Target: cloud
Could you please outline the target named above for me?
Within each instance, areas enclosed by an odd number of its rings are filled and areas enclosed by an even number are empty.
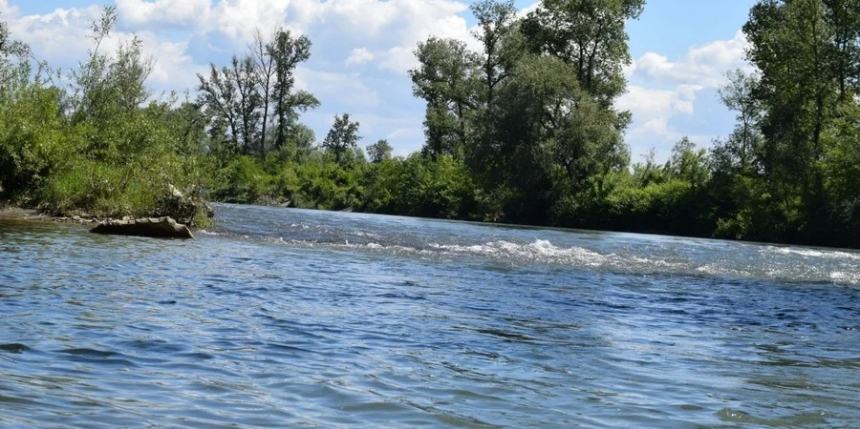
[[[320,100],[327,100],[338,99],[338,104],[344,109],[356,111],[368,110],[380,105],[380,96],[378,92],[367,85],[362,81],[360,74],[355,73],[351,74],[330,72],[315,70],[305,67],[301,67],[296,70],[297,87],[305,89],[311,92]]]
[[[18,8],[15,6],[10,6],[7,0],[0,0],[0,14],[1,14],[7,18],[10,16],[17,16],[18,12]]]
[[[628,72],[658,83],[682,84],[699,85],[703,87],[718,87],[724,84],[726,71],[742,68],[749,70],[750,66],[745,60],[745,54],[748,44],[742,32],[738,31],[733,39],[715,41],[703,46],[690,48],[686,56],[678,61],[671,61],[665,56],[652,52],[647,53],[635,61]]]
[[[651,89],[639,86],[629,86],[627,92],[618,100],[616,107],[623,110],[629,110],[633,115],[634,123],[628,131],[626,138],[635,157],[648,151],[651,147],[660,148],[659,155],[669,152],[664,150],[682,137],[682,133],[670,127],[670,120],[679,116],[693,116],[696,93],[702,88],[698,86],[681,85],[675,88],[663,90],[659,89]]]
[[[156,0],[152,2],[140,0],[116,0],[117,12],[126,24],[135,27],[142,27],[154,23],[161,27],[171,26],[183,29],[196,28],[200,23],[208,21],[208,17],[211,12],[210,0],[184,0],[180,1],[168,0]]]
[[[376,56],[372,53],[366,48],[362,47],[362,48],[353,49],[350,55],[346,61],[346,65],[362,65],[367,63],[373,60]]]
[[[742,32],[737,32],[732,39],[714,41],[702,46],[691,47],[683,57],[675,61],[655,52],[648,52],[637,59],[623,71],[631,84],[625,94],[618,99],[617,107],[633,112],[633,123],[625,136],[635,155],[642,154],[652,147],[656,148],[658,156],[668,153],[671,146],[687,133],[675,127],[674,123],[683,123],[697,115],[696,106],[706,100],[700,99],[703,93],[711,94],[726,83],[726,72],[739,68],[751,71],[752,67],[745,60],[745,54],[748,44]],[[700,135],[695,136],[699,144],[706,145],[716,136]]]

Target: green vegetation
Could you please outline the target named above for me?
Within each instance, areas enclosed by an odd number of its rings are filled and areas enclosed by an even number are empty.
[[[36,206],[51,213],[82,211],[101,216],[176,214],[175,204],[171,204],[171,186],[197,195],[209,182],[208,165],[211,161],[204,146],[190,131],[187,110],[173,108],[176,100],[152,101],[144,82],[151,69],[151,62],[142,56],[140,40],[133,38],[120,45],[112,56],[101,52],[100,45],[113,27],[116,17],[114,9],[108,7],[100,21],[93,24],[93,45],[86,60],[78,69],[67,73],[51,72],[43,63],[34,69],[27,47],[11,39],[4,24],[0,33],[0,113],[4,119],[0,125],[0,198],[22,205]]]
[[[321,141],[300,120],[301,113],[320,106],[313,94],[295,89],[293,71],[311,56],[311,40],[278,28],[268,36],[258,33],[245,56],[235,56],[227,67],[212,64],[208,76],[199,76],[196,100],[152,100],[144,84],[151,63],[140,55],[140,41],[132,38],[110,56],[98,49],[116,19],[111,7],[93,28],[94,47],[80,69],[60,74],[31,59],[24,45],[13,41],[4,27],[0,33],[0,115],[0,198],[58,213],[79,210],[112,216],[168,212],[163,196],[170,185],[192,195],[224,201],[434,217],[853,247],[860,247],[860,79],[860,9],[855,2],[832,0],[759,0],[743,30],[751,43],[747,56],[757,72],[732,71],[721,94],[724,104],[737,114],[737,125],[730,135],[705,151],[686,138],[676,144],[667,163],[658,165],[652,156],[633,166],[623,137],[632,115],[613,106],[627,86],[621,69],[630,62],[625,23],[640,16],[646,0],[544,0],[537,10],[519,17],[511,0],[479,0],[472,4],[480,50],[473,52],[461,41],[430,37],[415,48],[419,65],[409,73],[415,95],[426,102],[424,148],[405,158],[392,156],[392,146],[384,139],[361,149],[360,125],[346,113],[334,117],[332,128]]]

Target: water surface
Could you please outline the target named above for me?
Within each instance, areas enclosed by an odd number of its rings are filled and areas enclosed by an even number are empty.
[[[399,427],[766,428],[781,427],[848,428],[860,426],[860,252],[627,234],[505,227],[393,217],[225,205],[217,206],[218,225],[190,242],[98,236],[78,226],[0,221],[0,427]]]

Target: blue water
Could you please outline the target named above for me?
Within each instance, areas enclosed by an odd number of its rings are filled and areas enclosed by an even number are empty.
[[[103,427],[332,427],[691,428],[860,428],[860,253],[853,251],[766,245],[671,237],[505,227],[368,215],[220,205],[215,226],[189,241],[97,236],[80,226],[0,221],[0,427],[98,428]]]

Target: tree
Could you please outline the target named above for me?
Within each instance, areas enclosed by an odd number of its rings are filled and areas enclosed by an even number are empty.
[[[839,56],[833,56],[837,45],[835,15],[828,13],[828,3],[821,0],[762,0],[751,9],[749,21],[744,25],[743,30],[751,44],[747,54],[749,60],[760,70],[760,80],[754,95],[764,111],[760,121],[760,127],[763,138],[760,160],[770,193],[774,195],[788,228],[794,230],[793,234],[814,239],[827,233],[818,229],[827,224],[827,199],[824,172],[820,166],[827,153],[825,132],[838,113],[840,85],[839,70]]]
[[[254,41],[249,47],[251,54],[245,57],[232,56],[231,67],[218,68],[210,63],[210,75],[208,79],[198,74],[198,103],[206,107],[212,116],[211,131],[216,135],[227,132],[232,148],[229,152],[240,152],[247,155],[257,152],[263,160],[272,140],[275,147],[280,148],[290,141],[290,134],[297,130],[299,113],[318,106],[319,102],[313,95],[305,91],[293,91],[295,80],[293,74],[296,66],[310,57],[310,40],[304,36],[294,39],[287,30],[278,29],[272,36],[272,41],[265,41],[257,30]],[[269,121],[273,115],[276,121],[274,134],[270,132]]]
[[[273,57],[269,53],[271,49],[270,42],[264,39],[261,32],[258,29],[254,34],[254,39],[249,47],[251,51],[251,56],[253,59],[253,79],[258,87],[262,97],[261,116],[262,121],[260,134],[259,149],[261,157],[265,157],[267,147],[268,129],[268,125],[271,114],[270,106],[272,99],[272,94],[277,76],[276,64]],[[278,27],[273,34],[272,39],[274,40],[277,34],[284,30]]]
[[[288,30],[279,30],[274,40],[268,47],[268,55],[274,60],[276,80],[272,94],[276,121],[275,147],[283,146],[290,131],[296,124],[299,113],[319,106],[319,101],[310,93],[302,90],[293,92],[295,80],[293,73],[298,64],[310,58],[311,41],[305,35],[294,39]]]
[[[259,92],[255,76],[254,60],[250,57],[240,59],[234,55],[232,59],[232,66],[229,70],[230,78],[235,85],[237,98],[236,103],[240,125],[240,141],[244,154],[248,155],[259,146],[256,142],[258,138],[262,139],[262,135],[258,131],[263,114],[260,110],[262,106],[262,98]]]
[[[853,0],[824,0],[825,12],[824,20],[832,26],[832,39],[829,51],[831,57],[830,62],[834,70],[834,75],[839,86],[838,96],[840,100],[847,100],[852,93],[857,93],[858,85],[860,85],[860,77],[857,73],[860,62],[860,2]]]
[[[132,155],[147,150],[143,146],[147,136],[138,135],[131,131],[131,125],[142,118],[142,109],[152,94],[145,83],[153,68],[153,59],[143,56],[142,41],[135,35],[119,44],[114,55],[102,51],[102,44],[114,28],[117,19],[116,6],[106,6],[101,17],[92,23],[90,36],[94,46],[88,50],[88,59],[66,77],[69,82],[64,99],[67,103],[70,124],[88,130],[85,151],[92,158],[109,163],[116,162],[128,163]]]
[[[230,146],[228,152],[238,152],[240,148],[240,123],[241,119],[238,89],[235,82],[231,77],[230,70],[226,67],[219,70],[214,64],[210,64],[210,75],[208,79],[199,74],[197,75],[199,80],[197,101],[199,105],[204,106],[211,120],[212,139],[217,142],[223,139],[223,131],[228,130]]]
[[[715,165],[715,169],[744,174],[750,174],[759,169],[756,165],[761,152],[762,138],[759,126],[763,113],[760,100],[756,99],[755,95],[759,81],[758,76],[748,74],[740,70],[728,73],[728,83],[718,91],[724,105],[732,111],[736,112],[737,124],[727,140],[719,142],[714,147],[715,160],[720,166]]]
[[[381,139],[373,144],[367,146],[367,152],[370,159],[372,163],[380,163],[387,159],[391,158],[393,149],[386,139]]]
[[[443,154],[459,156],[469,137],[470,113],[476,108],[475,89],[477,59],[474,53],[470,52],[463,41],[431,37],[420,43],[414,52],[421,66],[408,72],[413,84],[413,94],[427,101],[427,107],[424,124],[427,140],[424,151],[433,157]]]
[[[603,107],[609,107],[615,99],[623,93],[625,86],[622,67],[629,64],[631,60],[627,43],[628,37],[625,27],[627,21],[638,18],[644,8],[645,0],[544,0],[536,11],[529,13],[521,28],[533,53],[555,56],[573,67],[581,87]]]
[[[480,63],[482,87],[482,101],[486,107],[494,106],[494,97],[497,86],[507,78],[507,73],[513,66],[515,58],[511,58],[510,52],[505,52],[505,45],[516,18],[517,10],[512,0],[505,0],[500,2],[496,0],[480,0],[473,3],[470,8],[478,23],[477,28],[473,31],[473,35],[482,45],[483,50]]]
[[[705,186],[707,182],[709,173],[707,165],[707,152],[701,148],[697,150],[695,144],[686,136],[685,136],[672,147],[670,159],[667,164],[667,171],[671,178],[683,180],[695,188],[701,188]]]
[[[336,163],[341,164],[344,155],[347,151],[352,150],[357,147],[357,143],[361,138],[358,133],[360,123],[350,121],[349,114],[345,112],[342,116],[336,115],[332,126],[322,144],[323,148],[334,154]]]

